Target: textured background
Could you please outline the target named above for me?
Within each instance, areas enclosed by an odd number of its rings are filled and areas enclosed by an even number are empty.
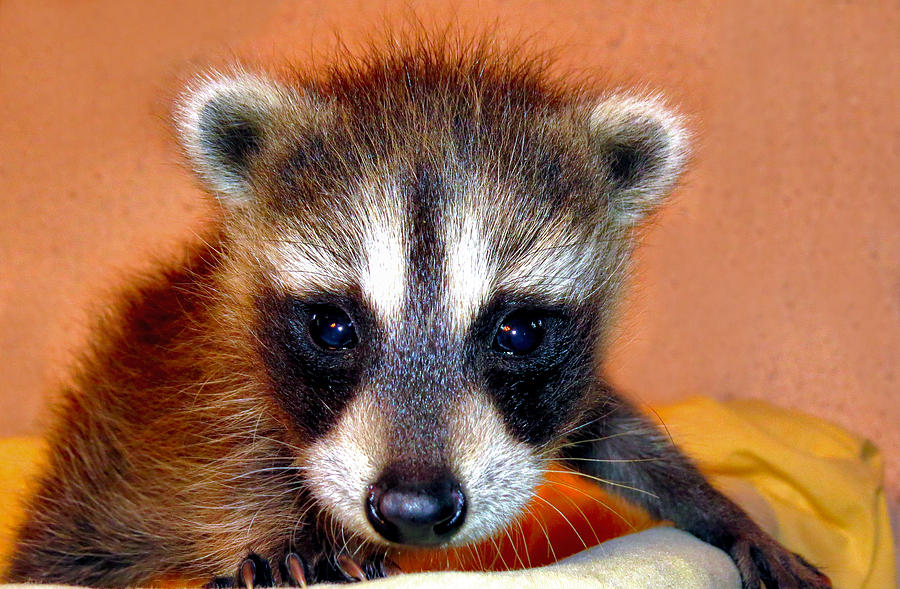
[[[352,50],[369,35],[416,15],[426,24],[453,22],[471,31],[493,24],[501,34],[531,38],[540,47],[557,47],[561,70],[605,71],[613,82],[641,82],[665,92],[689,116],[696,135],[694,162],[671,206],[659,216],[640,251],[636,287],[609,365],[616,380],[643,400],[657,402],[699,393],[722,397],[757,397],[830,419],[875,440],[886,453],[893,496],[900,496],[900,393],[896,376],[900,351],[900,131],[897,108],[900,8],[896,2],[715,2],[701,3],[536,1],[428,2],[238,2],[72,3],[5,0],[0,7],[0,435],[38,432],[54,389],[86,335],[86,319],[112,285],[171,252],[212,214],[180,159],[167,122],[170,101],[185,77],[205,64],[226,62],[231,55],[276,58],[328,55],[340,35]]]

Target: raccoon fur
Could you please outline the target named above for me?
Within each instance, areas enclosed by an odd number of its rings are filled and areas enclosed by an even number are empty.
[[[640,222],[664,200],[681,171],[687,150],[684,123],[656,97],[574,87],[551,76],[542,60],[491,49],[487,42],[460,49],[421,41],[313,73],[268,74],[240,68],[199,77],[186,91],[176,111],[180,136],[196,172],[224,210],[223,221],[182,263],[133,288],[102,326],[67,391],[50,443],[49,464],[22,525],[6,580],[109,586],[145,585],[166,577],[208,580],[219,586],[298,585],[379,577],[395,570],[383,556],[390,546],[454,546],[485,539],[512,523],[532,497],[551,457],[733,556],[746,587],[827,587],[827,577],[764,533],[740,508],[712,488],[686,457],[598,373]]]

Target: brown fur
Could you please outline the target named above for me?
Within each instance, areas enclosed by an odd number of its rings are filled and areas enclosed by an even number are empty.
[[[30,518],[19,534],[16,553],[7,575],[9,579],[113,585],[144,583],[171,572],[202,579],[235,565],[235,559],[253,543],[259,550],[296,523],[286,516],[297,497],[281,487],[261,488],[259,484],[272,485],[271,477],[246,476],[249,467],[263,468],[287,464],[285,443],[291,443],[278,408],[272,403],[260,367],[248,348],[240,307],[233,305],[223,312],[216,275],[222,260],[212,247],[202,247],[186,267],[133,291],[120,306],[119,315],[97,330],[93,353],[84,363],[66,397],[55,430],[50,436],[51,460],[39,492],[29,505]],[[250,522],[262,509],[264,516]]]

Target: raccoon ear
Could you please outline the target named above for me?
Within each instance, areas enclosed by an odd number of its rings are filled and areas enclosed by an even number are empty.
[[[624,95],[615,95],[606,98],[594,106],[590,114],[590,124],[593,143],[607,177],[610,214],[615,221],[624,225],[633,225],[641,221],[662,201],[681,173],[687,152],[687,132],[680,117],[668,110],[657,96],[639,97]]]
[[[277,121],[281,119],[292,103],[292,92],[273,81],[251,74],[241,72],[233,75],[214,74],[205,76],[189,86],[176,112],[181,139],[197,174],[225,205],[241,205],[251,201],[250,171],[253,160],[261,152]]]

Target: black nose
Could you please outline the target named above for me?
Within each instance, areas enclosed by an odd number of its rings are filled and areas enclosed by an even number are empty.
[[[447,474],[423,481],[404,480],[396,476],[382,476],[378,482],[371,486],[367,500],[367,515],[370,522],[378,533],[393,543],[423,546],[437,545],[448,541],[460,528],[465,518],[466,500],[460,485],[452,475]]]

